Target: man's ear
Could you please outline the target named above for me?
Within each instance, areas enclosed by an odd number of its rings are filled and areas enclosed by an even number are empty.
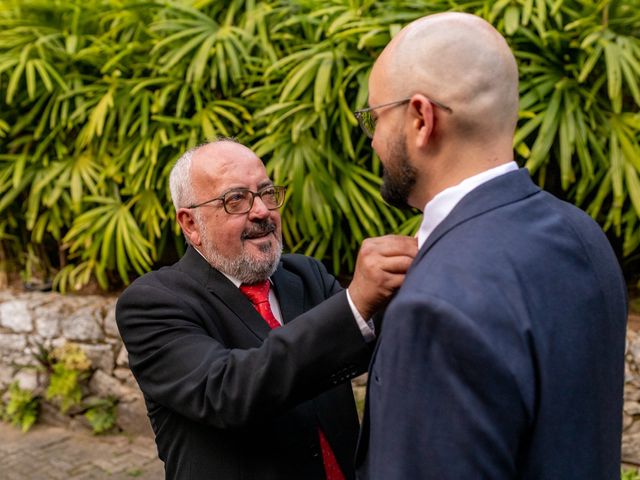
[[[195,221],[193,213],[191,209],[185,208],[180,208],[176,213],[176,218],[184,234],[189,240],[192,245],[196,246],[200,246],[201,242],[200,234],[198,226]]]
[[[429,142],[433,131],[434,121],[434,107],[427,97],[421,94],[416,94],[410,99],[409,114],[411,116],[410,127],[410,133],[416,147],[420,149],[425,147]]]

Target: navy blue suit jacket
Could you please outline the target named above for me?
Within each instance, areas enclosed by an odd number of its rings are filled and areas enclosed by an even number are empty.
[[[465,196],[422,246],[401,288],[385,313],[382,333],[370,367],[367,406],[356,459],[359,478],[392,480],[397,479],[605,479],[619,478],[625,332],[627,309],[625,284],[612,249],[598,225],[582,211],[540,190],[531,180],[527,171],[523,169],[490,180]]]

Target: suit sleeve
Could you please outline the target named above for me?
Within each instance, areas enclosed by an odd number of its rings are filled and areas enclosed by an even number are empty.
[[[473,478],[510,479],[516,476],[516,459],[523,440],[519,436],[531,418],[531,402],[523,394],[522,383],[533,386],[534,379],[523,355],[506,355],[495,335],[478,319],[471,319],[454,306],[439,298],[416,292],[404,296],[401,302],[389,307],[385,319],[385,327],[369,376],[370,443],[366,469],[371,479],[397,480],[412,478],[456,479]]]
[[[263,343],[255,348],[243,349],[228,349],[194,320],[203,315],[196,302],[185,302],[183,292],[177,292],[158,282],[144,281],[144,277],[124,291],[118,301],[116,311],[117,323],[129,354],[130,366],[142,390],[148,398],[191,419],[220,428],[242,427],[269,414],[274,415],[293,405],[347,380],[366,369],[370,353],[350,312],[345,292],[339,292],[282,327],[271,331]],[[339,290],[339,284],[326,285],[329,291]]]

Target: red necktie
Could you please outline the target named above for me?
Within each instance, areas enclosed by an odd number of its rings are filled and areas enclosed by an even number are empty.
[[[275,317],[270,307],[269,298],[270,280],[264,280],[266,281],[254,284],[240,286],[241,292],[246,295],[257,310],[272,329],[277,328],[281,326]],[[318,431],[324,467],[327,480],[344,480],[344,476],[341,471],[330,445],[322,429],[318,426]]]
[[[281,326],[275,317],[270,307],[269,298],[270,280],[265,280],[264,282],[253,284],[244,284],[239,287],[242,293],[247,296],[258,312],[272,329],[277,328]]]

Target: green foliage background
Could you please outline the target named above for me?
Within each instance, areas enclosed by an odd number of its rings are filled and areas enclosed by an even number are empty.
[[[262,156],[275,183],[289,186],[283,220],[286,248],[332,261],[335,272],[350,272],[361,239],[393,231],[414,232],[420,217],[386,207],[378,195],[380,166],[351,111],[367,104],[367,76],[373,61],[391,36],[411,20],[436,11],[455,10],[477,13],[492,22],[508,39],[519,61],[521,80],[521,119],[514,145],[520,162],[531,170],[541,185],[587,210],[609,233],[619,251],[632,266],[640,247],[640,85],[640,1],[570,0],[430,0],[264,0],[149,0],[0,0],[0,241],[5,268],[15,265],[27,278],[54,275],[58,289],[78,289],[95,277],[103,288],[116,286],[180,253],[184,247],[174,220],[167,183],[170,166],[185,149],[218,135],[234,135]]]

